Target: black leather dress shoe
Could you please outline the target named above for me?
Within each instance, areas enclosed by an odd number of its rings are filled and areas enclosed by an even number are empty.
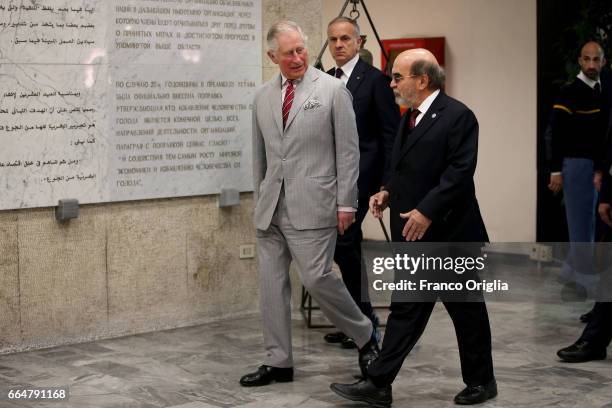
[[[482,403],[497,396],[497,387],[496,382],[494,379],[486,384],[477,386],[469,386],[467,387],[455,396],[454,401],[456,404],[463,405],[470,405]]]
[[[337,343],[341,343],[347,336],[342,332],[332,332],[334,333],[329,333],[324,336],[324,340],[328,343],[333,343],[331,344]]]
[[[352,338],[348,337],[345,337],[341,342],[341,347],[345,349],[353,349],[358,348],[355,342]]]
[[[279,382],[289,382],[293,381],[293,367],[285,368],[280,368],[263,365],[258,368],[257,372],[250,373],[243,376],[240,380],[240,384],[245,387],[258,386],[262,386],[267,385],[274,381]]]
[[[390,384],[384,387],[378,387],[369,380],[362,380],[353,384],[346,384],[332,383],[330,386],[331,390],[340,396],[353,401],[368,403],[370,406],[378,408],[387,408],[391,406],[392,402],[392,388]]]
[[[579,318],[582,323],[587,323],[591,320],[593,316],[593,312],[591,311],[590,311],[586,313],[581,315],[580,318]]]
[[[365,379],[367,379],[367,369],[371,363],[379,357],[380,351],[378,344],[373,335],[372,338],[363,348],[359,349],[359,356],[358,361],[362,376]]]
[[[601,360],[606,359],[607,355],[606,348],[595,348],[586,341],[579,341],[570,346],[562,349],[557,352],[558,357],[564,362],[575,363],[585,362],[595,360]]]

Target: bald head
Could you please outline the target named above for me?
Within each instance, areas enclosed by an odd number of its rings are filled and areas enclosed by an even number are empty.
[[[582,47],[580,56],[578,60],[581,70],[588,78],[595,81],[599,80],[599,76],[602,69],[606,62],[603,49],[597,42],[591,41],[588,42]]]
[[[604,57],[604,51],[600,44],[594,41],[589,41],[582,47],[581,54],[584,53],[594,53],[598,54],[602,57]]]
[[[397,56],[395,61],[398,61],[404,63],[411,63],[417,60],[421,60],[429,62],[438,66],[438,62],[434,55],[428,50],[421,48],[415,48],[417,49],[412,49],[404,51]]]
[[[444,81],[444,73],[434,55],[428,50],[419,48],[405,51],[399,54],[394,61],[392,72],[393,76],[393,80],[391,86],[395,93],[397,102],[402,105],[412,108],[416,108],[430,95],[436,90],[442,88]]]

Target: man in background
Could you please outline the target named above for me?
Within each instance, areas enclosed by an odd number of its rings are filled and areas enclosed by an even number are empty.
[[[600,299],[596,302],[586,326],[578,340],[570,346],[560,350],[556,353],[563,362],[576,363],[607,359],[607,349],[612,339],[612,302],[607,302],[612,296],[608,291],[612,285],[610,264],[605,264],[604,274],[601,278]],[[604,168],[600,199],[598,210],[599,215],[608,230],[605,235],[608,242],[612,241],[610,234],[612,230],[612,138],[608,137],[607,159]],[[612,258],[608,252],[603,256],[608,261]]]
[[[391,152],[400,117],[393,93],[389,86],[389,79],[382,72],[363,61],[358,55],[361,45],[360,28],[354,20],[343,16],[333,19],[327,27],[329,50],[336,64],[328,73],[340,79],[352,94],[353,103],[359,140],[360,153],[358,187],[358,205],[354,223],[347,228],[343,235],[338,235],[335,249],[334,260],[339,266],[343,280],[350,294],[363,313],[370,318],[375,328],[378,326],[378,319],[369,300],[367,276],[362,270],[361,244],[363,237],[361,226],[368,209],[369,197],[379,191],[381,186],[388,181],[389,175]],[[330,343],[340,343],[345,348],[356,348],[353,339],[340,332],[325,334],[325,340]]]
[[[553,108],[551,119],[551,130],[552,156],[549,189],[556,194],[563,189],[566,214],[570,242],[581,243],[593,242],[595,237],[597,194],[601,186],[608,112],[605,107],[600,74],[606,62],[602,48],[597,42],[588,42],[582,47],[579,59],[580,71],[575,80],[562,88]],[[592,256],[588,247],[584,245],[570,246],[570,252],[561,270],[561,278],[578,284],[588,289],[597,283],[593,268]],[[588,314],[582,318],[588,320]]]

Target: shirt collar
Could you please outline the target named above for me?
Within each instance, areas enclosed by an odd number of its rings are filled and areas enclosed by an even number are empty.
[[[282,73],[280,74],[281,78],[281,89],[285,88],[287,86],[288,80]],[[294,82],[294,86],[297,86],[303,79],[303,77],[298,79],[293,80]]]
[[[357,53],[353,58],[344,64],[341,68],[343,72],[343,76],[346,76],[347,80],[351,75],[359,59],[359,54]]]
[[[595,85],[595,84],[599,83],[601,88],[601,84],[599,79],[597,80],[593,80],[587,77],[582,70],[581,70],[577,76],[578,79],[582,80],[585,84],[594,89]]]
[[[422,113],[418,116],[424,115],[430,107],[440,92],[440,91],[441,90],[437,89],[422,102],[417,109]]]

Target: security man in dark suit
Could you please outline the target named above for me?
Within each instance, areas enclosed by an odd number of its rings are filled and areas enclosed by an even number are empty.
[[[343,280],[349,292],[363,313],[372,320],[374,327],[378,326],[378,319],[369,300],[367,289],[367,277],[362,273],[361,252],[362,233],[361,226],[368,209],[368,199],[388,181],[391,153],[400,118],[399,109],[395,102],[393,93],[389,86],[390,79],[380,71],[359,58],[359,51],[362,41],[359,27],[355,21],[346,17],[337,17],[329,23],[327,31],[330,52],[337,66],[327,73],[342,80],[352,95],[359,140],[360,157],[358,187],[359,193],[358,207],[354,223],[342,235],[338,235],[334,258],[340,269]],[[355,342],[341,332],[326,334],[325,340],[330,343],[341,343],[344,348],[355,348]]]
[[[474,113],[462,103],[443,93],[444,74],[432,53],[421,48],[402,52],[394,62],[391,86],[400,102],[411,109],[403,117],[393,150],[391,177],[383,190],[370,198],[370,209],[375,217],[380,218],[384,209],[389,205],[393,241],[452,242],[482,243],[489,240],[475,194],[474,176],[477,160],[478,124]],[[391,384],[399,372],[404,360],[422,335],[436,302],[400,302],[392,301],[380,357],[371,363],[367,371],[368,378],[353,384],[331,384],[332,391],[350,400],[366,402],[378,407],[389,407],[392,402]],[[497,387],[493,371],[490,327],[485,302],[453,302],[442,300],[453,322],[458,342],[462,373],[466,388],[455,396],[455,404],[477,404],[497,396]]]

